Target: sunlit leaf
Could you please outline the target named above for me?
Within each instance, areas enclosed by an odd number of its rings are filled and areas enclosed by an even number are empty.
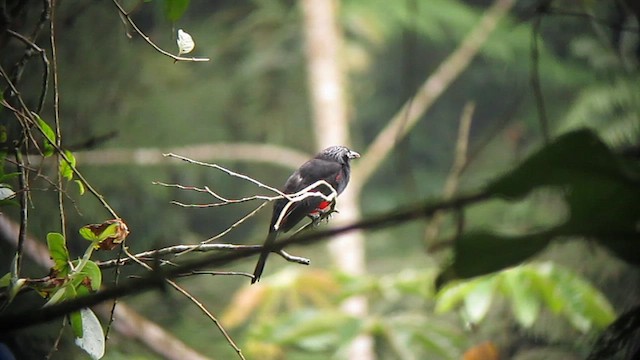
[[[59,169],[60,173],[61,176],[69,181],[73,179],[73,169],[76,165],[76,161],[75,157],[70,151],[66,150],[64,152],[66,156],[70,163],[69,163],[65,160],[61,158],[60,161]]]
[[[83,287],[87,289],[92,291],[96,291],[100,289],[102,278],[102,273],[100,269],[96,263],[90,260],[89,260],[80,271],[76,274],[77,280],[75,280],[74,285],[76,288]],[[78,263],[74,262],[74,266]]]
[[[81,337],[76,337],[75,344],[88,353],[92,359],[100,359],[104,356],[105,348],[104,332],[103,332],[102,327],[97,317],[90,309],[85,308],[80,310],[82,322],[82,331],[83,333]]]
[[[81,180],[74,180],[74,183],[76,183],[78,187],[79,191],[79,194],[82,195],[85,193],[85,189],[84,185]]]
[[[15,192],[10,188],[6,186],[4,185],[6,184],[0,184],[0,201],[4,200],[8,200],[14,198],[15,196]]]
[[[82,338],[83,336],[83,327],[82,316],[80,311],[76,311],[69,314],[69,319],[73,333],[76,338]]]
[[[8,287],[11,281],[11,272],[7,272],[1,279],[0,277],[0,287]]]
[[[62,234],[52,232],[47,234],[47,242],[50,256],[54,262],[53,268],[56,272],[58,276],[65,276],[69,273],[70,269],[69,260],[69,255],[68,251],[66,247],[66,242]]]
[[[504,272],[499,275],[502,282],[501,290],[511,299],[511,306],[515,317],[519,324],[524,327],[530,327],[537,320],[540,310],[540,298],[539,294],[535,294],[532,285],[532,280],[530,274],[526,272],[526,268],[518,267]]]
[[[57,289],[44,305],[46,307],[60,302],[66,300],[74,299],[78,295],[74,287],[69,285],[67,282],[66,284],[58,288]]]
[[[79,231],[80,235],[85,239],[94,242],[97,249],[110,250],[114,248],[123,241],[128,236],[129,232],[128,228],[124,222],[120,219],[112,219],[99,224],[91,224],[83,226]]]
[[[39,115],[36,115],[39,125],[45,137],[43,144],[43,155],[46,157],[53,155],[55,149],[52,144],[55,144],[56,138],[55,133],[49,125],[45,121],[41,119]]]
[[[195,43],[192,38],[191,35],[181,29],[178,30],[177,43],[179,51],[179,55],[190,53],[195,47]]]
[[[495,288],[495,277],[486,277],[475,281],[471,282],[469,291],[464,299],[464,308],[469,320],[473,323],[478,323],[484,318],[488,311],[492,302]]]

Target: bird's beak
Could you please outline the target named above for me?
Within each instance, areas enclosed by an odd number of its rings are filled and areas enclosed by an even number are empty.
[[[359,158],[360,156],[361,155],[357,152],[350,150],[348,154],[348,158],[350,159]]]

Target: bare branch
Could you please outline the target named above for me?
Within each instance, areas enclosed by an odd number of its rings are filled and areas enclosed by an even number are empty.
[[[309,158],[309,154],[276,145],[247,143],[217,143],[213,144],[203,144],[169,148],[170,149],[150,148],[128,149],[104,149],[88,151],[83,151],[75,153],[77,160],[87,165],[97,165],[101,166],[122,164],[151,165],[166,163],[163,153],[173,153],[180,154],[191,159],[202,161],[244,161],[254,163],[263,163],[280,166],[289,169],[296,169]]]
[[[238,355],[240,359],[245,360],[240,348],[237,346],[233,340],[228,334],[216,317],[199,301],[187,291],[172,280],[165,278],[164,280],[171,286],[187,298],[199,308],[205,315],[211,319],[222,334]],[[154,275],[157,271],[153,269],[148,265],[138,259],[129,253],[127,249],[123,247],[124,252],[127,256],[129,258],[148,270]],[[176,276],[180,276],[180,274],[176,274]]]
[[[0,332],[11,331],[41,323],[63,316],[71,312],[115,298],[138,293],[161,287],[164,279],[173,278],[187,272],[201,269],[210,266],[221,266],[243,258],[259,254],[262,250],[257,248],[254,250],[238,251],[221,254],[213,254],[186,262],[177,267],[156,269],[139,279],[132,279],[113,287],[104,289],[92,294],[39,309],[31,309],[17,313],[0,315]],[[371,216],[366,219],[345,226],[309,233],[299,236],[289,237],[275,243],[270,247],[273,252],[294,244],[301,245],[309,245],[331,236],[357,230],[369,230],[399,225],[413,220],[431,217],[436,211],[457,209],[486,200],[492,194],[485,192],[480,192],[434,203],[422,203],[377,216]]]
[[[117,0],[112,0],[114,4],[117,8],[120,13],[122,18],[126,20],[129,25],[135,30],[137,34],[141,37],[158,52],[173,59],[175,61],[180,61],[201,62],[210,61],[209,58],[183,57],[174,55],[164,50],[154,43],[147,35],[142,32],[131,18],[129,14],[122,6]]]
[[[467,164],[467,152],[469,140],[469,135],[473,117],[473,113],[475,109],[475,103],[469,101],[465,106],[461,115],[457,141],[456,144],[454,159],[451,169],[445,183],[443,191],[443,199],[451,199],[457,190],[460,177]],[[444,214],[441,211],[436,213],[428,223],[425,232],[425,244],[428,245],[437,239]]]
[[[422,116],[457,77],[464,71],[486,41],[491,33],[495,30],[500,20],[513,6],[514,0],[496,0],[483,16],[479,22],[469,33],[456,50],[447,57],[418,90],[412,99],[406,102],[371,144],[358,163],[354,165],[351,188],[352,191],[359,191],[393,148],[397,140],[408,133]]]

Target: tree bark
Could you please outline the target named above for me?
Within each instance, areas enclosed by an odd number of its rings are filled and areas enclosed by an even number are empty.
[[[321,149],[331,145],[349,145],[350,141],[348,120],[345,72],[341,63],[342,35],[337,19],[339,3],[337,0],[302,0],[301,5],[304,22],[305,47],[307,66],[308,82],[317,148]],[[365,259],[364,238],[362,232],[351,232],[335,237],[329,244],[329,251],[336,265],[340,270],[353,275],[363,275],[365,271]],[[348,186],[337,203],[340,213],[335,219],[334,224],[353,222],[360,217],[358,192],[351,191]],[[348,359],[371,360],[375,359],[372,337],[364,334],[357,337],[350,346]],[[368,301],[363,295],[347,299],[342,305],[343,310],[350,315],[361,318],[368,317]]]

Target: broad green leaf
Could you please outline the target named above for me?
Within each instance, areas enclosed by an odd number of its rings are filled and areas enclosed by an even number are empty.
[[[566,222],[555,228],[555,236],[578,236],[594,238],[621,258],[634,264],[640,264],[640,231],[637,225],[640,219],[640,170],[636,164],[615,154],[593,133],[587,130],[580,130],[563,135],[530,157],[514,170],[490,184],[487,189],[490,193],[511,198],[522,197],[534,189],[546,186],[555,186],[564,190],[564,196],[569,209],[569,217]]]
[[[499,276],[501,280],[501,288],[505,294],[511,301],[512,310],[516,319],[520,325],[526,328],[531,327],[538,317],[541,308],[540,299],[540,295],[535,293],[532,287],[532,282],[531,275],[525,267],[519,267],[502,272]]]
[[[602,294],[579,276],[565,269],[553,265],[550,275],[550,277],[554,283],[554,295],[559,298],[563,303],[562,312],[569,320],[575,328],[583,332],[587,332],[593,326],[600,328],[605,327],[615,319],[615,313],[611,306]]]
[[[66,157],[70,162],[70,164],[65,160],[62,157],[60,160],[59,171],[61,176],[69,181],[71,181],[73,178],[74,173],[72,168],[76,166],[76,161],[75,157],[70,151],[66,150],[64,152],[66,156]]]
[[[174,22],[180,19],[188,8],[190,0],[164,0],[164,12],[165,16],[169,21]]]
[[[55,149],[53,145],[56,141],[56,137],[54,132],[52,129],[45,121],[41,119],[39,115],[36,115],[39,125],[45,137],[43,144],[43,155],[46,157],[53,155]]]
[[[100,359],[104,356],[105,348],[104,332],[98,319],[94,313],[88,308],[80,309],[80,311],[82,322],[82,336],[76,337],[75,341],[76,345],[88,353],[92,359]]]
[[[74,274],[74,278],[73,282],[74,286],[78,292],[80,292],[80,288],[84,288],[88,290],[95,291],[99,290],[101,284],[102,278],[102,274],[100,269],[96,263],[88,259],[83,268],[76,274]],[[77,260],[72,263],[76,265],[80,262]]]
[[[0,277],[0,287],[8,287],[11,281],[11,272],[7,272],[1,279]]]
[[[69,319],[73,333],[76,338],[82,338],[83,336],[83,325],[82,316],[80,311],[76,311],[69,314]]]
[[[53,294],[45,304],[44,307],[46,307],[60,302],[65,300],[74,299],[77,295],[75,288],[68,283],[67,283],[56,290]]]
[[[496,271],[519,264],[541,251],[548,245],[552,234],[545,232],[516,236],[508,236],[485,232],[469,232],[461,236],[454,243],[454,263],[452,267],[455,274],[461,278],[468,278]]]
[[[486,189],[491,193],[510,198],[518,198],[524,196],[534,189],[541,186],[571,185],[591,176],[600,179],[617,179],[626,182],[626,175],[620,167],[621,163],[595,134],[587,130],[579,130],[563,135],[534,154],[513,170],[490,184]]]
[[[488,311],[492,302],[496,283],[495,277],[484,277],[473,282],[472,288],[464,299],[464,308],[469,320],[473,323],[479,323],[484,318]]]
[[[435,313],[444,313],[452,310],[460,304],[472,289],[473,283],[477,280],[472,280],[468,281],[458,281],[449,283],[440,290],[436,297]]]
[[[47,242],[50,255],[54,262],[54,266],[53,269],[57,271],[58,275],[56,276],[61,277],[66,276],[70,270],[69,259],[69,255],[64,237],[58,233],[50,232],[52,233],[47,234]]]

